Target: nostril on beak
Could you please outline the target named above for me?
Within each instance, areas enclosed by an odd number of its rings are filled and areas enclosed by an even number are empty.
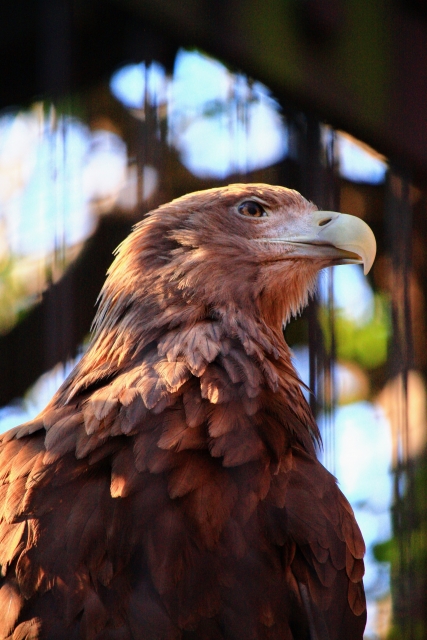
[[[324,226],[328,224],[328,223],[332,221],[332,219],[330,216],[329,218],[325,218],[321,220],[318,222],[318,226]]]

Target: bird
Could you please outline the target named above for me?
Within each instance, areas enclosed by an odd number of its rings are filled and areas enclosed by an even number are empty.
[[[375,237],[366,223],[352,215],[320,210],[295,190],[264,184],[233,184],[185,195],[148,213],[119,247],[100,294],[89,347],[45,409],[36,418],[0,436],[0,638],[11,640],[353,640],[362,639],[367,616],[363,582],[365,545],[351,507],[332,476],[316,457],[321,437],[284,338],[283,327],[304,308],[316,287],[318,271],[334,264],[362,264],[367,274],[375,257]]]

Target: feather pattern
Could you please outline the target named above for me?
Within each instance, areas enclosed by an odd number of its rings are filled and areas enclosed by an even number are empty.
[[[362,579],[364,544],[351,508],[332,477],[316,459],[314,446],[320,436],[282,336],[282,323],[305,302],[320,264],[303,263],[296,277],[289,261],[282,268],[286,286],[277,277],[277,255],[271,260],[250,237],[258,227],[235,212],[236,204],[253,196],[278,214],[280,224],[296,224],[314,210],[297,192],[265,185],[234,185],[187,196],[153,211],[122,245],[102,291],[91,347],[40,417],[0,437],[0,612],[0,639],[51,640],[61,637],[91,639],[228,640],[243,638],[255,640],[361,640],[366,616]]]

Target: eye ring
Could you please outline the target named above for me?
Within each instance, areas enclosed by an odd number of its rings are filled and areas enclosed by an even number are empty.
[[[258,202],[252,200],[248,200],[241,203],[238,207],[238,212],[245,217],[256,218],[266,217],[267,215],[266,211],[263,208]]]

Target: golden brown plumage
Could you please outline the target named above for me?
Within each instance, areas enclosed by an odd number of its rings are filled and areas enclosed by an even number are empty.
[[[138,225],[122,245],[102,291],[93,340],[86,354],[39,417],[3,435],[0,450],[0,564],[0,637],[11,639],[230,640],[361,640],[365,623],[365,602],[362,581],[364,544],[351,508],[332,477],[316,459],[314,444],[320,437],[282,335],[282,325],[306,303],[319,269],[334,263],[372,261],[372,240],[362,223],[350,221],[350,240],[342,233],[343,218],[332,212],[320,213],[296,192],[266,185],[235,185],[191,194],[159,208]]]

